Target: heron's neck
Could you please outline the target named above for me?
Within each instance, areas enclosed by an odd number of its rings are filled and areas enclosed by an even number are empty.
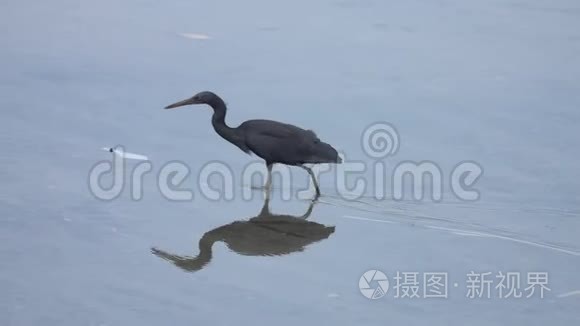
[[[212,124],[215,131],[223,138],[239,147],[238,143],[243,141],[239,136],[237,132],[237,128],[232,128],[228,126],[225,122],[225,118],[227,109],[226,105],[220,97],[208,104],[213,108],[214,112],[212,119]]]
[[[205,234],[199,242],[199,254],[194,257],[183,257],[175,256],[174,263],[179,267],[187,271],[192,272],[200,270],[210,262],[212,258],[212,247],[214,243],[217,239],[211,239]]]

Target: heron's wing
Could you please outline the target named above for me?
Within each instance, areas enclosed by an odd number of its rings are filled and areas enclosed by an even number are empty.
[[[315,135],[314,131],[310,130],[305,130],[305,132],[310,134],[310,136],[314,143],[319,143],[320,141],[320,140],[316,134]]]
[[[291,139],[294,141],[298,140],[302,141],[318,143],[320,141],[316,134],[311,130],[306,130],[293,125],[292,125],[270,120],[249,120],[241,124],[239,128],[244,129],[246,133],[259,134],[280,139]]]
[[[316,146],[320,141],[314,132],[310,130],[305,130],[295,126],[274,121],[266,120],[252,120],[244,122],[239,128],[245,136],[245,142],[252,152],[269,162],[276,162],[294,165],[309,161],[315,152]]]

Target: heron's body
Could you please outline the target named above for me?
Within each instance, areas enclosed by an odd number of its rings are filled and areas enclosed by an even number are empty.
[[[279,163],[289,165],[300,165],[309,163],[313,164],[318,163],[337,163],[338,157],[337,152],[329,145],[321,141],[312,130],[305,130],[295,126],[270,120],[248,120],[240,125],[237,129],[240,130],[246,146],[246,149],[265,160],[266,164],[275,163]]]
[[[335,149],[330,145],[321,141],[312,130],[306,130],[293,125],[270,120],[248,120],[234,128],[228,126],[225,122],[227,108],[225,102],[218,96],[211,92],[202,92],[189,99],[169,105],[166,109],[193,104],[207,104],[213,108],[212,124],[216,132],[222,137],[247,153],[253,153],[263,159],[270,172],[273,164],[277,163],[294,166],[300,166],[307,170],[312,177],[319,196],[319,190],[311,170],[302,164],[333,163],[341,163],[341,159]],[[266,185],[270,187],[270,177]]]

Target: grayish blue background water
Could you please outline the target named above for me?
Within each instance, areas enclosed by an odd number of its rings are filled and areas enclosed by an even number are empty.
[[[291,325],[298,323],[380,325],[392,323],[415,325],[578,324],[580,296],[558,296],[580,289],[579,199],[580,7],[576,1],[458,1],[331,1],[279,3],[268,1],[112,1],[84,2],[60,0],[45,2],[23,0],[0,2],[0,246],[0,325],[54,325],[265,324]],[[150,253],[153,246],[182,255],[197,255],[197,242],[208,230],[259,214],[262,199],[211,202],[200,195],[193,175],[186,183],[197,192],[192,203],[169,202],[156,190],[153,176],[145,179],[144,199],[132,202],[127,189],[115,201],[105,202],[93,198],[86,185],[90,167],[109,156],[98,148],[118,144],[152,159],[155,174],[162,163],[177,159],[189,164],[194,175],[210,160],[226,161],[237,174],[253,159],[213,134],[208,107],[164,112],[163,106],[205,89],[222,94],[230,106],[228,121],[233,125],[250,118],[269,118],[312,128],[324,140],[340,148],[348,158],[372,163],[359,146],[362,129],[377,120],[395,124],[401,136],[401,150],[387,162],[432,160],[447,173],[461,160],[474,160],[486,169],[477,187],[483,197],[476,203],[457,202],[447,190],[442,203],[362,199],[356,203],[327,196],[316,205],[309,220],[337,228],[329,238],[288,256],[240,256],[219,242],[214,245],[214,258],[203,270],[189,274]],[[392,277],[396,271],[448,271],[450,285],[448,299],[395,299],[392,288],[382,300],[368,301],[358,290],[359,276],[373,267]],[[468,271],[549,271],[551,290],[544,299],[466,299],[465,277]],[[280,214],[303,214],[307,201],[273,201],[271,210]],[[332,173],[321,177],[322,193],[335,193]],[[204,33],[210,40],[186,39],[179,33]],[[307,178],[295,170],[298,185]]]

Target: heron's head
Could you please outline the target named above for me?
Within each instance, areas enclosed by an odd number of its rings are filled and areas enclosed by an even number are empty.
[[[165,109],[171,109],[183,106],[197,104],[206,104],[210,105],[214,102],[220,98],[212,92],[208,91],[203,91],[196,94],[190,98],[174,103],[165,107]]]

